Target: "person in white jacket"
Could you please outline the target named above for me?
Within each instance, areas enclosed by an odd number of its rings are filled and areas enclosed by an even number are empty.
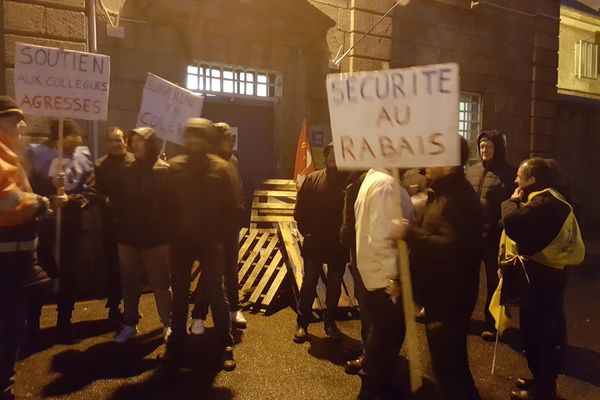
[[[399,281],[398,254],[396,243],[399,222],[405,217],[411,218],[414,212],[408,193],[391,175],[386,169],[370,169],[362,184],[355,204],[357,267],[367,291],[365,300],[367,311],[372,321],[365,351],[365,356],[360,374],[362,383],[358,399],[377,399],[388,391],[387,382],[388,375],[403,343],[405,332],[405,328]]]

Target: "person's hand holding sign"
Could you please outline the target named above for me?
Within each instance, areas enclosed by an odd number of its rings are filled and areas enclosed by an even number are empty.
[[[69,199],[65,192],[64,188],[66,181],[66,176],[63,172],[59,172],[53,179],[53,183],[57,189],[57,194],[55,197],[55,206],[57,207],[64,208],[68,203]]]

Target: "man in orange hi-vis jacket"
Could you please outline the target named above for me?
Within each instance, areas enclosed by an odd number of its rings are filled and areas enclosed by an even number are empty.
[[[31,276],[36,262],[35,252],[36,248],[36,221],[38,216],[48,209],[48,199],[32,193],[26,174],[15,151],[21,127],[26,126],[23,120],[23,113],[14,100],[7,96],[0,96],[0,271],[1,275],[0,284],[0,400],[13,399],[12,388],[15,359],[19,342],[25,324],[24,299],[24,285]]]

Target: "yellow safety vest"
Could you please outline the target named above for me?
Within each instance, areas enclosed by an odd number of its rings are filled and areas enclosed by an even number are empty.
[[[561,194],[552,188],[548,188],[541,191],[531,193],[528,197],[527,201],[522,205],[526,206],[537,196],[545,193],[549,193],[569,207],[570,211],[563,225],[561,230],[551,243],[545,248],[532,256],[526,256],[519,254],[518,244],[507,235],[505,229],[502,233],[500,244],[499,258],[500,262],[512,261],[517,259],[522,263],[524,260],[529,259],[550,267],[563,270],[566,265],[578,265],[583,262],[585,255],[585,246],[581,236],[579,226],[571,205],[563,198]]]

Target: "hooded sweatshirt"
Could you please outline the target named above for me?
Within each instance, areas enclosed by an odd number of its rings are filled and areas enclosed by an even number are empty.
[[[506,163],[506,147],[504,137],[498,130],[482,131],[477,140],[478,148],[481,141],[485,139],[490,140],[494,145],[494,155],[492,161],[481,161],[467,169],[466,173],[466,177],[473,187],[483,208],[484,216],[484,228],[483,235],[485,243],[495,246],[498,245],[501,232],[501,203],[510,197],[516,186],[514,182],[516,175],[516,169]],[[479,152],[479,157],[481,160],[481,152]]]

